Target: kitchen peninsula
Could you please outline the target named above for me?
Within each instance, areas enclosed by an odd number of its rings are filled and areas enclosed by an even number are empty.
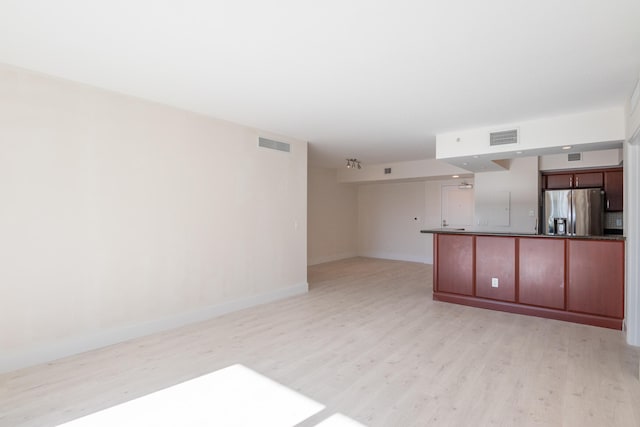
[[[421,230],[421,233],[434,233],[433,300],[586,324],[615,329],[622,329],[624,313],[624,237],[618,235],[574,237],[507,233],[477,232],[445,229]]]

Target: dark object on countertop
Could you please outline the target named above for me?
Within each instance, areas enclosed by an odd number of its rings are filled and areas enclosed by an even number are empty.
[[[622,229],[609,229],[605,228],[604,230],[604,234],[607,235],[622,235],[624,234],[624,230]]]

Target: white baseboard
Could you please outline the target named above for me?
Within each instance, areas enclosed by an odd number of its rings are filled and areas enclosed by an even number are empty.
[[[405,254],[392,253],[372,251],[373,252],[365,252],[358,254],[358,256],[365,257],[383,259],[403,261],[414,262],[428,264],[434,263],[432,257],[424,256],[420,256]]]
[[[189,324],[204,321],[228,313],[301,294],[308,293],[308,283],[305,282],[297,285],[231,301],[168,317],[157,319],[142,323],[106,330],[99,330],[89,335],[73,337],[14,351],[3,351],[0,355],[0,373],[11,371],[48,362],[76,354],[115,344],[121,342],[180,327]]]
[[[356,257],[359,255],[355,252],[341,252],[343,253],[334,254],[326,256],[314,257],[308,259],[308,266],[310,266],[324,263],[329,262]]]

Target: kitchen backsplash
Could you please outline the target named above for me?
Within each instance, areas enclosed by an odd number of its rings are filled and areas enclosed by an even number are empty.
[[[623,212],[605,212],[605,223],[604,228],[609,229],[623,229]]]

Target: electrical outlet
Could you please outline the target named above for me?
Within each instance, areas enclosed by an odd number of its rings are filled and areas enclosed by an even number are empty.
[[[498,278],[492,278],[491,280],[491,284],[492,288],[498,288],[499,286],[499,282]]]

